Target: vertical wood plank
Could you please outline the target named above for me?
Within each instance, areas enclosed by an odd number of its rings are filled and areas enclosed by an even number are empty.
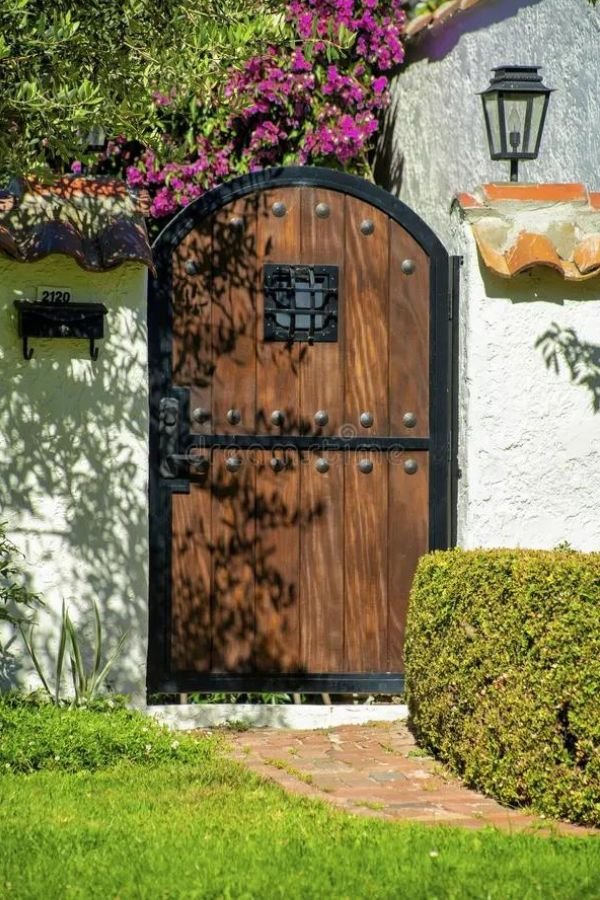
[[[213,431],[221,433],[253,433],[255,417],[256,343],[256,195],[235,201],[216,212],[213,221],[212,346],[214,372],[213,379],[212,415]],[[233,425],[227,421],[227,411],[235,408],[242,415],[239,424]]]
[[[256,599],[256,632],[254,652],[255,669],[260,672],[290,672],[299,668],[299,501],[299,459],[296,451],[258,451],[252,452],[256,465],[256,525],[257,531],[255,557]],[[277,471],[272,465],[272,459],[284,467]]]
[[[212,638],[212,672],[240,672],[251,671],[255,628],[255,587],[254,576],[256,531],[255,524],[255,467],[248,461],[248,452],[236,451],[235,455],[244,460],[237,474],[226,470],[225,461],[231,452],[218,450],[214,452],[212,470],[212,533],[213,555]]]
[[[347,196],[345,220],[345,269],[343,307],[346,367],[345,386],[345,421],[356,428],[359,434],[374,435],[388,435],[388,270],[389,266],[388,247],[388,216],[358,199]],[[361,412],[371,412],[374,420],[371,428],[364,428],[358,423]],[[371,221],[374,233],[366,235],[361,232],[361,223]]]
[[[390,548],[388,572],[389,613],[387,670],[397,672],[404,671],[404,658],[405,628],[409,594],[418,559],[429,550],[429,453],[425,451],[412,451],[408,453],[391,454],[389,470],[389,522]],[[408,457],[417,461],[418,469],[411,476],[404,471],[404,463]]]
[[[186,235],[173,254],[172,328],[173,332],[172,359],[173,384],[190,387],[190,413],[197,407],[211,409],[213,365],[211,343],[212,232],[211,221],[205,221]],[[207,433],[210,429],[210,422],[199,425],[192,421],[192,430]],[[186,267],[193,267],[191,273]]]
[[[387,644],[386,637],[388,608],[387,599],[388,517],[388,459],[385,453],[348,452],[345,476],[345,551],[347,563],[345,569],[345,670],[349,672],[384,672],[387,661]],[[359,470],[358,463],[362,459],[370,459],[373,464],[372,472],[366,475]]]
[[[339,311],[338,340],[334,342],[318,342],[312,345],[304,344],[300,366],[300,404],[302,419],[309,424],[311,432],[326,435],[336,434],[344,423],[343,382],[343,335],[345,307],[344,286],[344,219],[345,199],[342,193],[322,189],[305,187],[301,189],[302,201],[301,230],[301,261],[306,264],[339,265]],[[316,426],[313,415],[320,410],[327,411],[329,422],[323,427]],[[329,215],[325,218],[316,216],[317,204],[326,204],[329,208]]]
[[[389,324],[390,346],[389,390],[390,404],[390,433],[400,435],[429,436],[429,317],[430,302],[429,291],[429,258],[413,238],[397,223],[390,221],[390,255],[389,278],[390,301]],[[401,264],[405,261],[412,261],[415,267],[411,275],[403,273]],[[413,413],[417,423],[412,427],[404,422],[405,413]]]
[[[307,426],[300,420],[299,405],[299,384],[298,373],[301,345],[297,343],[263,342],[264,309],[263,268],[266,262],[294,263],[299,261],[300,247],[301,205],[299,188],[284,188],[261,192],[258,197],[257,242],[257,273],[258,289],[257,304],[258,326],[257,330],[256,433],[303,433]],[[279,409],[286,415],[283,427],[274,426],[271,421],[271,413]],[[285,203],[286,213],[283,217],[274,216],[272,209],[274,203]]]
[[[171,664],[175,670],[193,670],[205,672],[210,669],[211,638],[210,605],[211,583],[211,496],[209,479],[205,481],[192,484],[189,494],[174,494],[172,498],[172,567],[171,600]]]
[[[344,510],[344,452],[311,453],[304,454],[300,475],[301,485],[301,523],[300,579],[302,588],[301,601],[301,656],[303,667],[309,672],[322,673],[343,671],[344,661],[344,540],[343,532]],[[329,471],[323,474],[318,472],[315,464],[320,455],[328,459],[330,466]]]

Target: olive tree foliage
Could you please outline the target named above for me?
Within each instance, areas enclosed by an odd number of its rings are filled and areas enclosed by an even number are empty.
[[[284,26],[280,0],[86,0],[82,3],[67,0],[1,0],[0,13],[0,184],[16,174],[46,175],[66,170],[72,158],[86,161],[86,138],[94,127],[106,126],[112,135],[124,134],[160,152],[165,126],[156,102],[156,92],[173,97],[171,113],[186,122],[191,136],[202,130],[197,121],[199,104],[218,106],[225,73],[276,39],[280,43]]]

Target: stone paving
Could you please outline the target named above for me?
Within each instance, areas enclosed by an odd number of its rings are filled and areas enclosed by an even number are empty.
[[[258,774],[274,781],[287,790],[326,801],[349,812],[392,820],[477,828],[492,826],[516,832],[589,834],[591,830],[510,809],[465,787],[460,781],[447,773],[439,763],[418,749],[405,722],[393,722],[341,727],[324,731],[297,731],[260,729],[230,733],[229,739],[232,756]]]

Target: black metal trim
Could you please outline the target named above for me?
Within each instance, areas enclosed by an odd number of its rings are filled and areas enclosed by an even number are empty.
[[[349,451],[361,449],[366,451],[415,450],[430,450],[430,442],[429,438],[391,437],[354,437],[348,438],[333,436],[305,435],[291,435],[287,436],[271,435],[194,435],[187,436],[186,443],[186,450],[218,447],[226,449],[282,449],[314,451],[329,450]]]
[[[450,540],[450,525],[448,505],[448,444],[450,428],[449,408],[450,396],[449,365],[449,323],[447,302],[449,286],[449,266],[448,257],[444,251],[443,255],[430,256],[430,422],[429,512],[429,549],[446,549]]]
[[[179,672],[172,675],[165,674],[159,681],[154,683],[150,694],[169,694],[188,693],[194,691],[210,693],[215,692],[231,692],[250,693],[273,692],[304,693],[358,693],[403,694],[405,685],[405,676],[401,673],[372,673],[317,674],[293,673],[260,675],[252,674],[240,674],[184,672]]]
[[[393,195],[378,186],[359,177],[335,170],[322,167],[289,166],[269,168],[232,179],[194,201],[178,213],[159,234],[153,244],[153,253],[156,271],[160,273],[161,257],[168,256],[187,234],[202,220],[227,204],[250,193],[279,187],[304,186],[316,186],[337,191],[360,199],[385,213],[402,225],[429,255],[440,254],[447,257],[446,250],[436,235],[413,210]],[[157,281],[157,275],[152,277],[152,282]]]
[[[429,540],[430,550],[448,547],[451,539],[449,504],[450,367],[449,322],[447,302],[449,287],[449,259],[445,248],[431,229],[407,206],[389,193],[367,181],[339,171],[317,167],[270,168],[237,178],[206,194],[181,211],[158,236],[153,246],[156,275],[150,277],[148,299],[150,393],[150,562],[149,627],[147,684],[149,693],[200,690],[271,690],[275,686],[298,692],[344,691],[353,692],[358,684],[365,684],[364,691],[399,692],[402,675],[337,676],[303,675],[200,675],[196,673],[169,673],[170,641],[169,635],[171,547],[171,493],[184,487],[185,482],[161,483],[158,468],[159,455],[158,410],[161,397],[174,392],[170,379],[171,351],[171,319],[170,286],[172,282],[172,253],[181,240],[201,221],[234,200],[254,192],[288,186],[316,186],[341,192],[362,200],[386,214],[404,228],[426,252],[430,261],[430,416],[433,428],[429,439],[401,438],[404,449],[428,449],[430,453],[430,513]],[[368,447],[371,439],[381,444],[382,438],[359,438],[357,447]],[[412,443],[422,439],[425,445]],[[256,436],[248,436],[255,444]]]
[[[339,266],[274,263],[266,263],[263,268],[264,286],[264,341],[297,342],[336,342],[338,338],[338,296]],[[309,306],[296,306],[299,295],[308,295]],[[297,327],[300,318],[309,318],[309,327]],[[319,307],[315,307],[315,296],[318,292],[322,296],[323,304]],[[286,328],[277,321],[283,316],[290,321]],[[317,328],[317,319],[323,320]],[[287,302],[282,303],[282,294]],[[305,280],[298,280],[305,274]]]
[[[463,263],[463,256],[451,256],[450,261],[450,299],[449,314],[451,321],[449,340],[450,351],[450,371],[449,375],[450,395],[449,486],[450,534],[450,546],[455,546],[457,542],[457,504],[458,482],[461,475],[458,461],[459,393],[459,361],[460,289],[460,269]]]

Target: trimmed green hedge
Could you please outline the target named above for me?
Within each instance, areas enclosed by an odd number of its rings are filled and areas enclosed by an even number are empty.
[[[406,660],[407,690],[411,718],[417,739],[470,784],[510,805],[530,805],[544,814],[600,826],[600,553],[586,554],[570,551],[488,550],[466,551],[454,550],[429,554],[420,561],[412,588],[407,627]]]

